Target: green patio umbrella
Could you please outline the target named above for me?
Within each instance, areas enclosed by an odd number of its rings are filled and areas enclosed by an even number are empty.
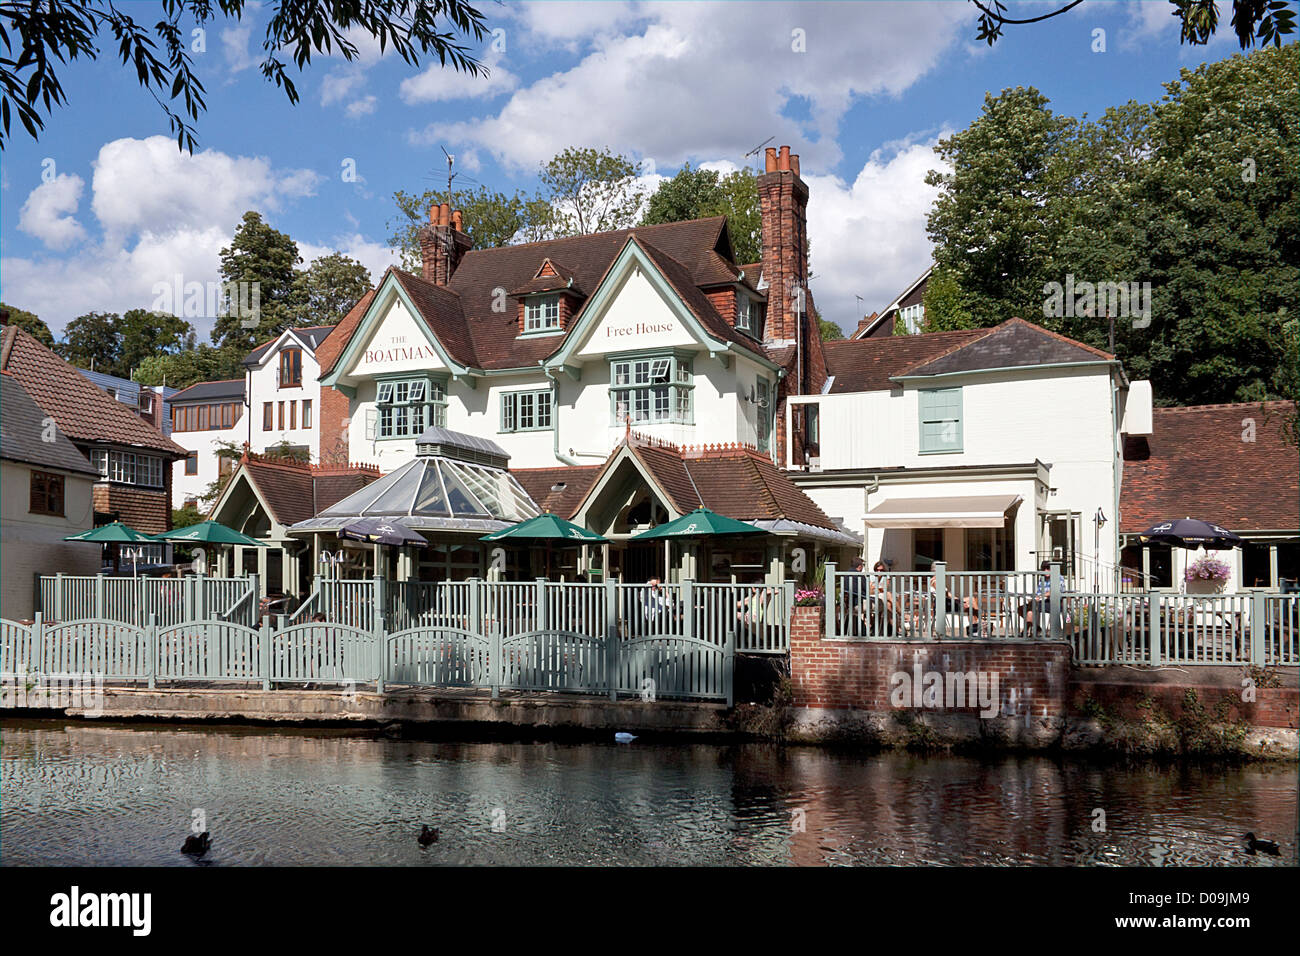
[[[490,533],[479,539],[485,542],[492,542],[505,540],[526,541],[567,541],[576,545],[606,543],[607,539],[602,536],[548,512],[498,531]]]
[[[701,507],[677,519],[660,525],[634,536],[633,541],[641,541],[651,539],[677,539],[758,534],[765,534],[764,530],[753,525],[720,515],[706,508]]]
[[[152,540],[161,541],[183,542],[194,544],[212,544],[269,547],[267,544],[212,520],[207,520],[197,524],[165,532],[152,536]]]
[[[151,535],[136,530],[121,522],[117,521],[110,524],[94,528],[75,535],[67,536],[62,540],[69,541],[82,541],[103,544],[116,544],[146,542],[151,542],[155,539]]]

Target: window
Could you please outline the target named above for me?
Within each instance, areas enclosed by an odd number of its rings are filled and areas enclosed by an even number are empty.
[[[612,361],[610,392],[613,424],[667,422],[693,423],[693,382],[690,363],[676,356],[652,357]]]
[[[1247,542],[1242,549],[1242,586],[1249,588],[1271,588],[1273,584],[1272,575],[1272,550],[1269,544],[1263,543]]]
[[[1014,570],[1014,529],[1004,528],[967,528],[966,533],[966,553],[965,570],[970,571],[994,572]]]
[[[1169,588],[1173,587],[1172,562],[1172,546],[1154,544],[1146,546],[1148,566],[1149,584],[1151,588]]]
[[[180,432],[227,429],[233,427],[241,415],[242,404],[237,402],[205,405],[174,407],[172,411],[172,423],[173,431]]]
[[[234,403],[229,403],[222,406],[222,428],[227,429],[233,427],[239,416],[237,411],[238,405]]]
[[[300,387],[302,383],[302,349],[292,348],[281,351],[280,356],[279,387]]]
[[[163,460],[155,456],[125,452],[112,451],[105,449],[92,449],[89,458],[103,478],[117,483],[137,485],[147,487],[163,487]]]
[[[273,403],[269,402],[264,402],[264,413],[263,430],[273,430]]]
[[[551,429],[552,425],[551,393],[548,389],[539,391],[513,392],[501,394],[501,432],[508,432]]]
[[[743,292],[737,291],[736,296],[736,307],[735,328],[747,332],[752,332],[751,321],[751,301],[748,295]]]
[[[303,429],[310,429],[312,426],[312,400],[305,398],[302,402],[302,407],[301,424]]]
[[[189,451],[185,460],[185,467],[184,474],[190,476],[197,475],[198,469],[198,455],[197,451]]]
[[[378,416],[378,439],[416,438],[429,426],[446,427],[446,398],[445,385],[440,381],[421,378],[383,381],[378,384],[377,396]]]
[[[962,448],[962,393],[960,387],[918,391],[918,402],[920,429],[919,451],[923,454],[931,453],[960,452]]]
[[[292,431],[297,428],[297,401],[291,401],[288,403],[289,407],[289,427]]]
[[[29,511],[33,513],[61,517],[65,515],[64,500],[64,476],[36,471],[31,471]]]
[[[769,383],[764,379],[758,379],[756,383],[757,444],[759,451],[768,451],[770,447],[771,419],[770,396]]]
[[[225,477],[233,473],[237,464],[237,459],[227,454],[218,455],[218,473],[220,477]]]
[[[559,296],[544,296],[533,298],[527,301],[525,308],[525,331],[530,332],[552,330],[559,329]]]
[[[908,334],[919,334],[923,329],[924,305],[919,303],[899,309],[898,320]]]
[[[285,401],[281,401],[277,403],[277,426],[279,430],[284,430],[285,426]]]
[[[146,417],[151,417],[154,409],[154,393],[150,391],[142,389],[139,396],[138,406],[141,414]]]
[[[930,570],[934,562],[944,561],[944,528],[918,528],[913,530],[914,542],[914,550],[913,567],[918,570]]]

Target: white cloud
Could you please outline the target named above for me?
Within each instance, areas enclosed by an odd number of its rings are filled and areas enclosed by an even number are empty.
[[[604,16],[595,12],[604,5],[576,4],[556,19],[550,3],[525,9],[518,22],[536,35],[510,40],[512,51],[527,42],[543,43],[558,33],[583,41],[590,50],[577,65],[518,89],[497,112],[454,124],[435,123],[410,135],[412,142],[423,145],[446,142],[479,146],[513,169],[531,168],[570,145],[607,146],[653,158],[662,165],[676,165],[691,157],[739,157],[774,131],[801,153],[807,167],[825,167],[841,159],[836,137],[839,123],[856,97],[898,95],[940,62],[950,48],[971,29],[972,9],[966,4],[700,3],[627,4]],[[807,105],[809,120],[798,123],[781,114],[792,97]],[[611,33],[611,23],[631,29],[625,36]]]
[[[348,65],[333,70],[326,74],[321,85],[321,106],[327,106],[341,101],[363,86],[366,78],[363,70],[357,66]]]
[[[370,271],[372,283],[377,282],[389,266],[400,265],[400,257],[384,243],[369,240],[359,233],[354,233],[335,236],[332,242],[324,245],[304,242],[297,243],[304,267],[321,256],[339,252],[362,263]]]
[[[411,105],[460,99],[489,98],[515,89],[519,83],[519,79],[502,65],[502,57],[497,53],[481,58],[488,74],[476,76],[445,67],[437,60],[432,61],[423,71],[402,81],[399,87],[399,94],[404,102]]]
[[[21,208],[18,228],[42,241],[49,249],[63,249],[85,237],[85,229],[75,217],[85,184],[82,178],[74,174],[59,174],[52,179],[43,183],[31,192]]]
[[[895,297],[904,285],[923,272],[931,262],[931,245],[925,233],[925,221],[938,189],[924,184],[926,171],[943,166],[932,149],[939,136],[921,142],[893,143],[873,152],[850,185],[841,179],[803,174],[809,186],[808,228],[813,274],[811,285],[820,313],[852,331],[861,315],[881,309]],[[863,296],[861,308],[854,297]],[[946,129],[938,136],[951,135]]]
[[[356,119],[374,112],[377,106],[377,97],[373,95],[368,95],[348,104],[345,110],[346,115],[351,119]]]
[[[223,29],[220,34],[223,55],[229,70],[232,74],[240,72],[257,64],[258,59],[248,51],[252,32],[252,25],[246,23],[240,26]]]
[[[98,241],[81,245],[74,254],[2,258],[6,299],[39,314],[58,334],[70,319],[92,310],[119,312],[153,305],[157,283],[216,282],[219,276],[219,249],[229,245],[241,216],[248,208],[272,213],[294,200],[313,194],[322,177],[308,169],[278,169],[264,158],[236,157],[208,149],[192,156],[177,150],[173,141],[161,136],[144,140],[120,139],[103,145],[94,164],[90,206],[101,227]],[[83,183],[79,177],[65,174],[33,191],[20,219],[20,226],[53,246],[75,210]],[[332,247],[301,244],[304,257],[337,248],[380,272],[393,258],[385,246],[354,233],[337,239]],[[200,334],[206,336],[214,316],[190,317]]]

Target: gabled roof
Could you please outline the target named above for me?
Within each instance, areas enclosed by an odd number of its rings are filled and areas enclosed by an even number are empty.
[[[886,320],[892,321],[897,314],[902,302],[916,290],[922,283],[927,281],[933,273],[934,265],[932,264],[910,283],[884,308],[868,317],[849,338],[858,339],[869,337]]]
[[[1300,450],[1286,439],[1287,421],[1296,414],[1295,404],[1283,401],[1153,409],[1152,435],[1126,437],[1121,492],[1121,533],[1138,533],[1165,519],[1189,517],[1215,522],[1235,532],[1258,530],[1300,530]],[[1249,427],[1248,420],[1254,423],[1253,441],[1242,440]]]
[[[541,510],[567,519],[573,515],[603,466],[598,465],[545,468],[512,469],[511,473]]]
[[[360,298],[344,318],[334,328],[334,333],[328,336],[316,349],[315,356],[323,375],[332,368],[341,353],[352,337],[374,298],[377,289],[372,288]]]
[[[7,325],[0,334],[0,369],[13,375],[26,392],[47,415],[54,418],[59,430],[74,441],[135,446],[175,457],[184,457],[187,451],[165,437],[155,428],[80,374],[78,370],[60,358],[31,335],[17,326]]]
[[[936,375],[1004,368],[1113,361],[1115,356],[1018,318],[1011,318],[991,328],[832,341],[823,344],[828,376],[835,376],[830,390],[832,394],[885,390],[898,387],[900,377]]]
[[[259,364],[268,350],[283,338],[286,333],[292,333],[299,340],[303,347],[314,353],[322,342],[333,332],[336,326],[332,325],[296,327],[284,331],[257,346],[243,359],[243,364],[248,365]]]
[[[516,312],[494,309],[497,289],[521,290],[533,282],[546,258],[567,273],[576,288],[593,295],[626,245],[634,240],[710,334],[762,354],[761,344],[734,330],[699,288],[738,281],[739,269],[725,258],[731,248],[725,232],[726,218],[720,217],[655,225],[525,244],[467,251],[445,287],[403,270],[390,269],[423,319],[454,361],[468,368],[487,370],[532,367],[551,356],[564,343],[562,337],[519,337]],[[353,309],[317,353],[324,374],[330,374],[374,297]],[[575,315],[569,329],[576,328],[589,299]]]
[[[236,480],[241,476],[250,483],[276,523],[285,526],[307,519],[381,477],[378,469],[372,466],[323,466],[247,453],[241,459],[238,468],[229,481],[228,487],[233,487]],[[213,513],[217,511],[226,496],[225,490],[214,506]]]
[[[183,404],[187,402],[208,402],[222,400],[228,401],[242,399],[244,395],[245,379],[219,380],[196,383],[175,393],[170,400],[172,404]]]
[[[7,373],[0,373],[0,458],[43,467],[78,473],[98,478],[98,472],[66,436],[56,430],[53,441],[46,441],[42,422],[46,415],[29,396],[15,377]]]

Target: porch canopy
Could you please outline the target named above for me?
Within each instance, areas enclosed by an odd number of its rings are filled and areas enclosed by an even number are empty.
[[[865,517],[866,527],[888,529],[913,528],[1004,528],[1008,513],[1023,499],[1018,494],[997,495],[955,496],[927,498],[896,498],[885,501],[870,510]]]

